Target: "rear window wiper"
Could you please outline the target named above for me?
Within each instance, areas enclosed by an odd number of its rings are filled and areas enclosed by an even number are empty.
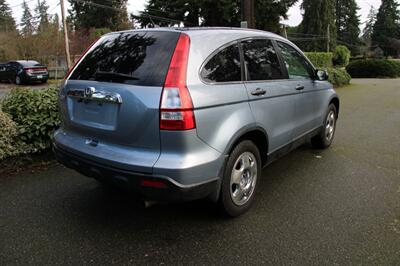
[[[139,80],[139,78],[126,74],[115,72],[97,71],[95,73],[95,77],[96,81],[98,78],[108,78],[122,80]]]

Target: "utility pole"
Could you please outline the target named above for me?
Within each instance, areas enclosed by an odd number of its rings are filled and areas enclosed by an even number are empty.
[[[248,28],[255,28],[255,24],[254,7],[254,0],[242,0],[242,19],[243,21],[247,21],[247,24]]]
[[[327,29],[327,52],[330,52],[330,24],[328,24]]]
[[[283,24],[284,37],[287,39],[288,39],[286,25],[287,24]]]
[[[71,66],[71,60],[70,56],[69,43],[68,32],[66,20],[65,15],[64,4],[64,0],[60,0],[61,12],[62,19],[64,32],[65,50],[67,66],[69,70]]]

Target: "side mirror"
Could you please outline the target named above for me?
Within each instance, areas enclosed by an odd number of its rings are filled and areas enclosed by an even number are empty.
[[[324,70],[316,70],[316,75],[315,75],[317,80],[321,81],[325,81],[328,80],[329,76],[328,72]]]

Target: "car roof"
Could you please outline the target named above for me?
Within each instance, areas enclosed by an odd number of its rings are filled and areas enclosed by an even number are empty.
[[[38,62],[33,60],[17,60],[15,61],[10,61],[12,62],[16,62],[24,66],[33,66],[41,63]]]
[[[286,40],[281,36],[271,32],[261,30],[245,28],[229,27],[157,27],[153,28],[135,29],[116,32],[108,33],[110,34],[121,33],[125,32],[146,31],[157,31],[180,32],[184,32],[190,36],[198,35],[202,35],[206,34],[218,37],[222,33],[228,34],[232,34],[243,37],[243,38],[247,37],[256,36],[261,36],[269,38],[279,39]]]

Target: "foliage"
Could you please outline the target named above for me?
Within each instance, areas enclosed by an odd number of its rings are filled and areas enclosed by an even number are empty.
[[[280,22],[281,18],[287,19],[287,13],[289,8],[295,4],[298,0],[283,0],[279,1],[271,0],[260,0],[255,2],[255,12],[256,28],[258,29],[270,31],[272,32],[279,33],[281,30]]]
[[[345,69],[339,68],[328,68],[327,71],[329,75],[329,77],[328,81],[334,85],[335,87],[339,87],[350,84],[351,78],[352,78]]]
[[[371,40],[373,32],[373,28],[376,21],[377,11],[372,5],[371,8],[367,17],[367,21],[366,21],[364,29],[362,35],[362,39],[364,43],[368,46],[371,46]]]
[[[12,17],[12,13],[11,9],[8,5],[5,0],[0,0],[0,32],[16,32],[16,26],[14,18]]]
[[[149,0],[143,13],[139,16],[131,15],[131,17],[140,23],[142,27],[151,27],[155,24],[161,26],[173,26],[178,25],[182,22],[186,26],[221,26],[236,27],[240,26],[242,6],[240,0],[225,0],[221,1],[205,0],[178,0],[174,1],[162,0]],[[276,32],[280,32],[280,26],[279,22],[281,17],[286,18],[288,9],[298,0],[283,0],[279,1],[269,0],[254,1],[256,28]]]
[[[327,43],[326,39],[328,27],[329,25],[330,45],[332,49],[335,45],[336,36],[335,15],[335,5],[334,0],[304,0],[301,6],[302,10],[304,11],[303,15],[303,19],[299,27],[299,33],[309,37],[306,41],[299,43],[301,49],[307,51],[327,51]]]
[[[16,155],[17,151],[14,141],[17,135],[17,127],[15,123],[14,123],[9,115],[1,111],[1,108],[0,110],[0,160],[5,159],[3,158],[15,155]]]
[[[334,65],[339,66],[346,66],[348,65],[350,60],[351,54],[350,50],[345,46],[341,45],[338,45],[335,49],[333,56],[333,61]]]
[[[321,52],[306,52],[305,54],[308,58],[313,64],[315,66],[324,68],[331,67],[332,67],[333,63],[332,62],[333,57],[333,53]]]
[[[84,30],[88,30],[92,28],[109,28],[114,31],[128,29],[132,27],[130,23],[128,18],[127,7],[127,0],[116,0],[110,1],[94,0],[80,1],[72,0],[68,0],[72,8],[69,11],[70,16],[70,20],[73,25],[75,29]]]
[[[400,77],[400,62],[382,59],[373,59],[369,60],[357,60],[350,62],[346,69],[350,75],[354,78],[383,78],[387,77],[392,78]]]
[[[336,26],[338,42],[342,42],[350,46],[351,51],[353,54],[357,54],[360,52],[358,46],[360,45],[360,41],[359,37],[360,33],[360,19],[356,12],[360,9],[357,5],[356,0],[336,0]]]
[[[39,0],[38,1],[37,5],[35,9],[35,13],[37,14],[38,24],[37,30],[40,32],[45,31],[48,27],[50,23],[50,17],[48,13],[49,6],[48,5],[46,1],[46,0],[41,1]]]
[[[400,17],[399,10],[398,12],[399,4],[394,0],[382,0],[382,3],[378,11],[377,16],[376,23],[374,24],[372,38],[372,44],[378,46],[382,48],[386,56],[396,56],[399,52],[391,46],[389,42],[389,38],[399,38],[400,34],[400,24],[399,26]]]
[[[36,152],[50,147],[50,137],[55,128],[59,125],[60,121],[58,112],[57,101],[58,90],[53,88],[45,89],[31,89],[17,88],[8,93],[2,102],[2,107],[3,111],[11,116],[12,120],[16,123],[18,130],[18,137],[24,144],[29,152]]]
[[[22,29],[21,30],[21,31],[24,36],[28,36],[32,35],[35,31],[35,23],[34,18],[28,6],[26,1],[24,0],[22,4],[23,12],[20,25]]]

